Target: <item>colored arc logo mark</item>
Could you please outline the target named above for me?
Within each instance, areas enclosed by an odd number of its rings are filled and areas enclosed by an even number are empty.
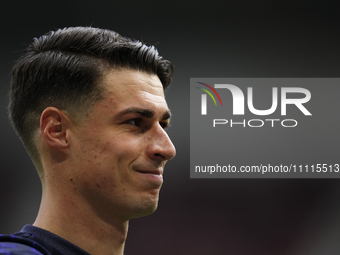
[[[222,102],[219,95],[215,89],[211,86],[207,84],[199,82],[196,82],[203,85],[212,90],[218,98],[221,105],[222,107]],[[197,88],[202,90],[206,92],[206,93],[210,95],[210,96],[213,100],[215,104],[216,107],[217,105],[216,101],[213,95],[207,90],[203,88],[199,87],[197,87]]]

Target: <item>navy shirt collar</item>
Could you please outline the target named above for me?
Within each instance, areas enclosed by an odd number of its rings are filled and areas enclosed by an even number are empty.
[[[25,225],[20,232],[14,234],[24,237],[32,239],[39,243],[43,246],[53,255],[58,255],[62,254],[67,255],[91,255],[72,243],[66,240],[61,237],[46,230],[30,225]]]

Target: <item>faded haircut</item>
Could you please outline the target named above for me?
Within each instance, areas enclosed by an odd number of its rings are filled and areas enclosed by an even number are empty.
[[[160,56],[155,46],[148,46],[139,41],[124,37],[113,31],[89,27],[72,27],[52,31],[38,38],[34,38],[32,42],[23,53],[14,66],[12,72],[9,109],[9,116],[15,130],[22,141],[33,161],[39,160],[39,154],[34,141],[34,136],[39,127],[40,117],[45,108],[52,106],[70,112],[79,112],[90,108],[91,104],[102,99],[104,95],[103,88],[99,84],[108,70],[126,68],[155,74],[159,77],[164,89],[168,87],[173,73],[173,67],[171,63]]]

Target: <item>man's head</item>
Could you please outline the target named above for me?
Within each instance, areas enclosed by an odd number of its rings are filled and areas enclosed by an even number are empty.
[[[50,106],[55,107],[77,117],[90,109],[91,105],[103,98],[103,88],[99,85],[104,76],[112,69],[118,70],[122,68],[141,71],[158,75],[164,89],[168,86],[171,79],[173,68],[170,62],[161,57],[153,46],[149,47],[138,41],[123,37],[117,33],[109,30],[87,27],[76,27],[57,30],[35,39],[29,46],[13,68],[9,110],[11,119],[14,127],[36,165],[40,163],[40,155],[35,142],[35,135],[39,127],[40,118],[44,109]]]
[[[164,130],[169,124],[171,114],[166,103],[163,90],[169,85],[173,69],[171,63],[159,56],[157,51],[153,46],[149,47],[140,42],[125,38],[114,32],[102,29],[77,27],[64,29],[53,32],[34,40],[14,67],[12,74],[12,88],[10,96],[10,115],[15,128],[36,165],[43,182],[44,193],[58,201],[60,197],[72,199],[71,204],[77,203],[78,211],[84,203],[97,212],[91,212],[103,219],[110,219],[112,212],[124,220],[149,214],[157,208],[159,190],[162,184],[162,176],[165,163],[175,155],[175,148]]]
[[[143,216],[151,213],[157,208],[159,191],[163,181],[163,174],[165,162],[175,156],[175,149],[164,129],[170,124],[170,113],[164,97],[162,85],[157,75],[126,69],[118,71],[114,70],[107,74],[101,83],[106,89],[106,94],[103,99],[94,105],[89,115],[80,125],[66,124],[69,132],[66,138],[72,147],[69,166],[75,170],[69,171],[66,182],[71,183],[78,193],[94,208],[98,209],[97,213],[103,218],[109,219],[111,215],[100,215],[114,212],[122,219],[126,219]],[[63,142],[65,136],[61,136],[62,142],[57,141],[62,146],[69,146]],[[46,121],[46,130],[51,122]],[[51,137],[56,137],[60,135],[53,135],[53,130]],[[54,139],[46,138],[54,143]]]

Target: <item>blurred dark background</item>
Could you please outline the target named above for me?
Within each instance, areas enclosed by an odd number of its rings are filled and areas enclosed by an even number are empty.
[[[0,7],[0,142],[0,233],[10,233],[20,230],[23,225],[34,221],[40,202],[41,186],[33,165],[11,127],[7,118],[7,97],[11,66],[32,39],[54,29],[69,26],[90,26],[112,29],[126,36],[142,40],[147,43],[156,45],[162,55],[174,63],[175,71],[172,85],[166,94],[169,105],[174,115],[169,133],[177,149],[177,157],[167,164],[159,208],[153,215],[131,221],[125,254],[129,255],[138,254],[215,254],[252,255],[339,254],[340,246],[340,179],[222,179],[214,180],[189,178],[189,77],[339,77],[340,42],[339,29],[340,6],[337,1],[290,0],[282,1],[250,0],[228,1],[179,0],[167,1],[78,1],[36,1],[0,0]],[[325,153],[339,148],[325,148]]]

